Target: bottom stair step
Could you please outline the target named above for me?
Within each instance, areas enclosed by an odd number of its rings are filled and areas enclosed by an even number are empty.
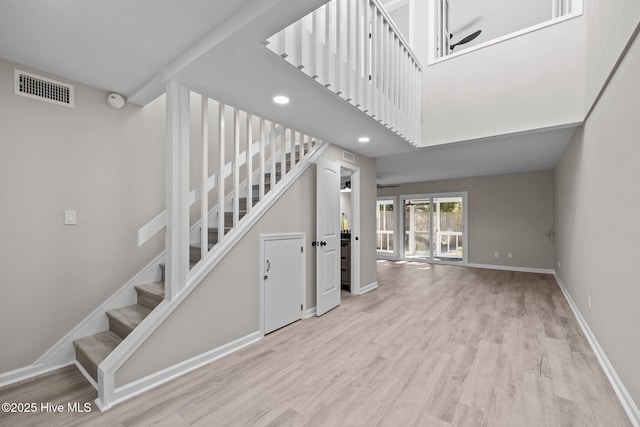
[[[118,336],[110,331],[107,331],[78,339],[73,342],[76,352],[76,359],[93,379],[97,382],[97,367],[120,343],[123,340]]]

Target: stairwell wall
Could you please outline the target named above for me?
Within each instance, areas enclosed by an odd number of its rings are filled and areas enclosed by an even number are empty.
[[[556,237],[556,271],[597,340],[636,404],[640,404],[640,376],[637,371],[640,358],[640,343],[637,326],[640,322],[640,312],[637,308],[640,292],[637,267],[637,245],[640,238],[640,229],[636,226],[640,213],[640,201],[637,196],[640,171],[638,164],[640,153],[637,137],[639,131],[640,91],[640,41],[637,36],[584,125],[578,128],[556,167],[555,213],[557,230]]]
[[[632,35],[640,23],[640,2],[633,0],[609,0],[605,1],[593,0],[585,0],[586,20],[586,85],[585,108],[587,112],[592,106],[621,55]]]
[[[192,292],[164,323],[158,327],[144,344],[130,357],[116,373],[115,383],[117,387],[125,385],[229,343],[259,330],[259,281],[262,270],[259,259],[259,239],[261,234],[303,232],[307,234],[306,263],[306,309],[315,307],[316,253],[310,243],[315,240],[316,226],[316,169],[313,165],[299,178],[213,270]],[[361,168],[361,281],[363,286],[377,281],[375,243],[376,160],[357,156],[355,164]],[[323,152],[322,157],[334,160],[342,160],[342,148],[331,146]]]
[[[11,371],[31,364],[161,252],[164,245],[162,234],[157,236],[139,249],[136,243],[136,230],[164,209],[165,101],[161,98],[144,107],[129,105],[120,110],[111,109],[106,102],[107,92],[0,59],[0,289],[0,373]],[[14,95],[13,90],[14,68],[73,84],[75,88],[75,108],[69,108]],[[77,226],[64,225],[64,210],[77,210]]]
[[[423,72],[422,85],[422,138],[421,145],[426,146],[462,141],[578,123],[584,119],[585,57],[585,15],[528,33],[473,51],[426,66]],[[415,50],[421,62],[427,65],[428,15],[425,1],[417,1],[414,17],[414,33]]]

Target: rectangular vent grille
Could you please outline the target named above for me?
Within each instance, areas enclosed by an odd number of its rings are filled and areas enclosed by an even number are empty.
[[[349,152],[343,151],[343,159],[350,162],[355,163],[355,156],[354,154]]]
[[[73,108],[74,106],[73,86],[43,77],[15,69],[14,74],[14,90],[15,94]]]

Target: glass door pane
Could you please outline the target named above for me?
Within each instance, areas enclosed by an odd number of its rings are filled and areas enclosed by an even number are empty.
[[[394,235],[395,223],[394,200],[378,200],[377,203],[376,213],[377,235],[377,249],[378,253],[394,254]]]
[[[464,231],[463,222],[463,197],[443,197],[441,198],[433,198],[434,214],[434,240],[435,242],[433,255],[434,259],[453,261],[463,261],[463,235]]]
[[[405,238],[405,258],[418,258],[427,259],[431,257],[431,203],[430,199],[410,199],[405,201],[405,216],[404,220]]]

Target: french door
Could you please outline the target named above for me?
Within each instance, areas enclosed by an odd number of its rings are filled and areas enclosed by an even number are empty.
[[[467,193],[449,193],[445,194],[436,194],[403,196],[402,200],[404,208],[403,217],[404,238],[403,251],[405,259],[415,259],[462,263],[467,263],[467,197]]]

